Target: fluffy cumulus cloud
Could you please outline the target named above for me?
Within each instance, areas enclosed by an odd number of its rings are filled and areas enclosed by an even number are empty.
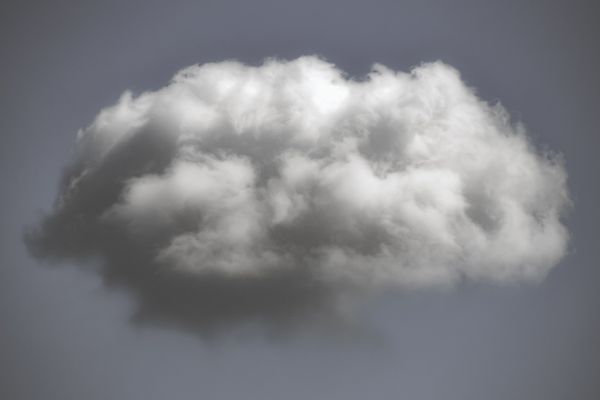
[[[330,292],[343,285],[366,287],[423,287],[453,284],[460,280],[520,281],[541,279],[564,256],[569,236],[561,221],[568,199],[565,171],[558,157],[535,150],[521,126],[512,122],[502,107],[485,103],[462,81],[458,71],[441,62],[424,64],[405,74],[376,64],[365,78],[351,79],[333,65],[313,56],[289,61],[269,60],[256,67],[228,61],[189,67],[179,72],[165,88],[136,96],[126,91],[116,104],[101,111],[92,124],[78,134],[74,159],[66,170],[54,210],[29,236],[38,254],[72,256],[127,254],[129,260],[143,254],[144,263],[135,267],[136,272],[198,280],[217,279],[221,282],[259,281],[278,276],[307,277]],[[118,268],[134,269],[121,261]]]

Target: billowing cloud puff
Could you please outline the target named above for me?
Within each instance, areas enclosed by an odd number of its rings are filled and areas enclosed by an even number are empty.
[[[456,70],[440,62],[424,64],[405,74],[377,64],[364,79],[352,80],[334,66],[316,57],[304,57],[291,61],[268,60],[260,67],[227,61],[190,67],[180,71],[166,88],[136,96],[126,91],[115,105],[103,110],[78,136],[75,158],[64,175],[55,209],[29,236],[33,250],[42,255],[71,256],[99,255],[119,262],[108,269],[114,274],[148,276],[156,274],[201,282],[211,278],[226,282],[263,282],[277,276],[305,277],[330,292],[342,285],[412,287],[448,285],[463,279],[502,281],[535,280],[542,278],[565,255],[568,234],[561,221],[568,199],[565,171],[558,158],[535,151],[521,126],[513,124],[502,107],[485,104],[464,84]],[[132,268],[131,264],[140,257],[144,262]]]

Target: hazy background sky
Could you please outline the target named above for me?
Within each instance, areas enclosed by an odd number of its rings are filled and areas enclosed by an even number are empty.
[[[598,110],[600,99],[597,9],[593,1],[336,1],[168,1],[105,1],[3,2],[0,8],[1,209],[0,252],[0,398],[13,399],[233,399],[365,399],[596,399],[600,397],[600,271],[598,267],[598,143]],[[265,334],[248,326],[207,342],[178,330],[135,326],[130,320],[133,305],[126,292],[105,289],[99,275],[78,268],[42,265],[28,255],[22,241],[22,230],[52,204],[61,170],[71,153],[75,134],[105,106],[114,103],[124,89],[140,91],[162,87],[178,69],[189,65],[232,58],[254,64],[269,56],[292,58],[306,54],[319,54],[355,76],[363,75],[375,61],[403,71],[424,61],[441,60],[459,69],[465,81],[489,102],[501,101],[513,117],[524,122],[537,144],[564,153],[574,205],[568,224],[572,235],[571,252],[541,285],[509,287],[469,286],[447,293],[390,294],[368,307],[369,330],[363,339],[304,330],[291,337]]]

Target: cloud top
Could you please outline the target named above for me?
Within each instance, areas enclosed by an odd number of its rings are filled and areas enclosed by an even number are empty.
[[[278,275],[305,276],[330,291],[341,285],[365,286],[422,287],[454,284],[461,280],[517,281],[542,279],[566,252],[568,233],[560,220],[569,201],[566,185],[566,172],[558,158],[535,150],[520,125],[512,123],[502,107],[485,103],[464,83],[456,70],[441,62],[423,64],[406,74],[376,64],[364,79],[351,79],[331,64],[315,57],[302,57],[292,61],[268,60],[256,67],[233,61],[193,66],[178,72],[167,87],[136,96],[126,91],[115,105],[102,110],[91,125],[78,133],[75,156],[65,173],[54,210],[30,235],[31,247],[40,255],[116,257],[114,238],[119,237],[119,254],[142,256],[145,261],[136,272],[225,281],[266,280]],[[124,261],[119,268],[132,269]]]

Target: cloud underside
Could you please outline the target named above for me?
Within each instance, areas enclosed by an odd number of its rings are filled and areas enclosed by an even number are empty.
[[[569,202],[564,168],[557,157],[538,152],[528,140],[522,126],[513,123],[500,105],[492,106],[478,99],[473,90],[464,84],[456,70],[440,62],[421,65],[409,73],[397,72],[377,64],[363,80],[351,79],[333,65],[315,57],[304,57],[291,61],[268,60],[258,67],[228,61],[189,67],[179,72],[166,88],[136,96],[126,91],[116,104],[101,111],[91,125],[79,132],[74,157],[65,171],[54,210],[26,236],[31,250],[40,257],[77,258],[102,257],[105,277],[132,288],[141,297],[143,305],[183,320],[226,321],[251,315],[285,319],[299,311],[313,309],[343,288],[414,287],[449,286],[462,280],[506,282],[540,280],[565,255],[568,233],[560,220]]]

